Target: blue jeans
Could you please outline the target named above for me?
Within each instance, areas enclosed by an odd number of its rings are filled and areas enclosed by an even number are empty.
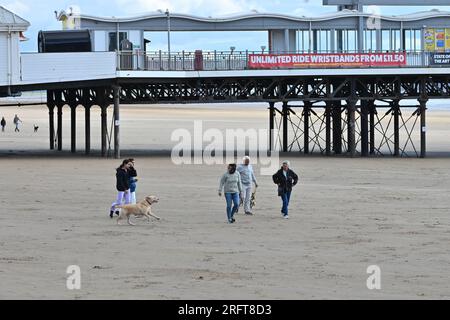
[[[227,215],[228,221],[231,221],[233,218],[234,214],[238,211],[239,205],[239,201],[240,201],[239,197],[239,193],[225,193],[225,197],[227,205]],[[232,204],[234,204],[233,208],[232,205]]]
[[[130,188],[130,192],[136,192],[137,183],[136,182],[134,179],[135,178],[131,179],[130,180],[130,184],[129,182]]]
[[[282,207],[281,211],[285,217],[286,216],[288,215],[288,209],[291,193],[292,192],[286,192],[281,195],[282,203]]]

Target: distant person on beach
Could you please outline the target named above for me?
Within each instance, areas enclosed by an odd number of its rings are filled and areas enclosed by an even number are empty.
[[[129,175],[130,195],[131,199],[130,197],[131,204],[135,204],[137,203],[136,198],[136,189],[138,180],[139,180],[137,176],[137,172],[135,168],[135,159],[129,159],[130,163],[129,164],[129,169],[128,171]]]
[[[119,216],[119,211],[116,211],[116,205],[123,205],[123,201],[125,198],[125,204],[130,204],[130,186],[129,184],[130,180],[129,173],[130,161],[127,159],[122,162],[120,167],[116,169],[116,188],[118,192],[116,201],[111,205],[110,214],[110,218],[113,218],[114,213]]]
[[[236,164],[229,164],[226,173],[221,177],[218,193],[220,197],[222,194],[222,190],[225,194],[225,196],[227,207],[226,207],[228,222],[230,223],[235,223],[234,214],[238,211],[239,205],[239,200],[243,190],[241,181],[241,177],[239,173],[236,169]]]
[[[251,206],[250,207],[253,186],[252,186],[254,182],[256,189],[258,186],[257,181],[254,174],[252,165],[250,163],[250,157],[244,156],[242,164],[238,166],[237,170],[240,174],[243,188],[243,196],[244,212],[248,215],[252,215]]]
[[[273,182],[278,185],[278,196],[280,196],[282,200],[282,207],[281,212],[284,218],[287,219],[289,218],[288,210],[292,189],[298,182],[298,177],[296,173],[289,168],[290,164],[289,161],[284,161],[281,168],[278,172],[273,175]]]
[[[2,132],[3,132],[5,131],[6,121],[4,117],[2,117],[0,124],[2,128]]]
[[[16,114],[13,120],[13,122],[15,126],[15,132],[20,132],[19,126],[21,122],[22,123],[21,119],[19,118],[17,114]]]

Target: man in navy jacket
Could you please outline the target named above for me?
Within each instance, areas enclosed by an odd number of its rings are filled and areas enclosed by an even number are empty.
[[[282,207],[281,212],[284,218],[287,219],[289,218],[288,212],[288,208],[291,194],[293,186],[297,185],[298,179],[297,174],[289,168],[289,161],[284,161],[280,170],[273,175],[273,179],[274,183],[278,185],[278,196],[280,196],[282,200]]]

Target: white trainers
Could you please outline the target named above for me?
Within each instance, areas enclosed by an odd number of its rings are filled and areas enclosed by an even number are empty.
[[[289,217],[290,216],[286,215],[285,214],[284,219],[289,219]]]

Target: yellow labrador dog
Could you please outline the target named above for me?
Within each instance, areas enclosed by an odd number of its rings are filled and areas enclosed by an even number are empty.
[[[120,214],[116,223],[120,225],[120,221],[126,218],[129,225],[134,225],[130,220],[131,215],[138,217],[147,217],[148,221],[150,221],[150,217],[153,217],[160,221],[160,218],[152,213],[151,209],[151,205],[159,201],[158,197],[154,196],[147,196],[144,200],[136,204],[120,205],[116,206],[116,208],[120,208]]]

